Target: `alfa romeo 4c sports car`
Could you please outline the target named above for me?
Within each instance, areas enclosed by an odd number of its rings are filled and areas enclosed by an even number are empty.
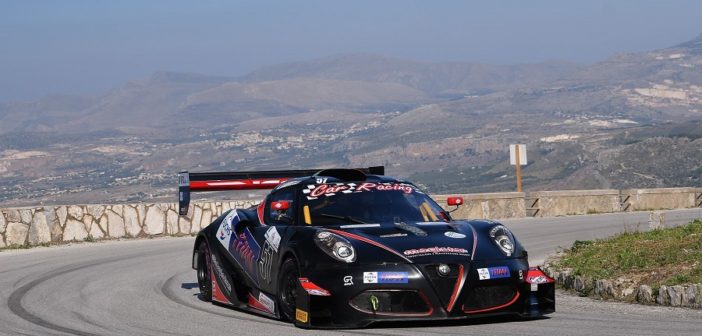
[[[377,321],[460,319],[491,315],[514,314],[524,317],[534,317],[555,312],[554,281],[536,268],[529,268],[526,251],[506,226],[491,220],[457,220],[413,183],[384,176],[383,166],[363,169],[341,169],[219,173],[180,173],[180,215],[187,214],[191,192],[224,190],[273,189],[259,205],[248,209],[230,209],[198,233],[194,246],[192,265],[196,272],[202,299],[278,319],[291,321],[299,328],[339,328],[362,327]],[[448,197],[447,208],[460,206],[464,200],[459,197]]]

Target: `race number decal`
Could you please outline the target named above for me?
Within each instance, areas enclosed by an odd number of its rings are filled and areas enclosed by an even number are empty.
[[[271,283],[272,279],[271,274],[273,261],[275,256],[277,255],[277,249],[274,249],[272,245],[268,240],[264,244],[262,252],[258,263],[258,267],[260,279],[266,283]]]

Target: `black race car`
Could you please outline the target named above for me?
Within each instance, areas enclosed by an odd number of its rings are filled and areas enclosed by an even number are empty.
[[[196,271],[201,297],[206,300],[275,318],[292,321],[299,327],[312,328],[362,327],[376,321],[457,319],[500,314],[516,314],[527,318],[555,312],[554,281],[538,269],[529,267],[526,251],[506,226],[490,220],[456,220],[425,193],[412,183],[385,176],[383,166],[363,169],[341,169],[221,173],[180,173],[180,213],[186,215],[191,192],[220,190],[273,188],[271,192],[256,208],[228,210],[198,234],[193,251],[192,266]],[[464,202],[461,197],[449,197],[448,206],[459,206]]]

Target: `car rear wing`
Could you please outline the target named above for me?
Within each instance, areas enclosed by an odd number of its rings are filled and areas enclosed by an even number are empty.
[[[180,215],[187,215],[190,201],[190,192],[197,192],[219,191],[234,190],[249,190],[272,189],[289,179],[299,177],[312,176],[325,169],[310,169],[306,170],[253,171],[243,172],[210,172],[192,173],[185,171],[179,173],[179,207],[178,211]],[[365,168],[355,168],[366,174],[380,175],[384,175],[384,166],[377,166]]]

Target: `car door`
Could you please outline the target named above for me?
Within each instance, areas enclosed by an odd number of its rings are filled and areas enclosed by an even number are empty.
[[[229,245],[230,254],[239,266],[252,286],[264,290],[271,290],[271,285],[274,279],[273,268],[277,263],[279,247],[284,233],[289,225],[293,225],[295,221],[294,192],[291,188],[286,188],[274,192],[266,198],[264,206],[264,223],[256,223],[235,219],[234,234]],[[282,209],[275,205],[286,204]]]
[[[264,217],[265,225],[257,226],[250,229],[251,235],[256,242],[260,247],[258,255],[255,257],[256,263],[254,270],[258,286],[262,290],[269,292],[275,292],[275,282],[277,266],[280,262],[280,255],[279,255],[282,238],[289,227],[296,224],[296,216],[297,208],[295,187],[289,187],[277,190],[270,194],[264,207]]]

